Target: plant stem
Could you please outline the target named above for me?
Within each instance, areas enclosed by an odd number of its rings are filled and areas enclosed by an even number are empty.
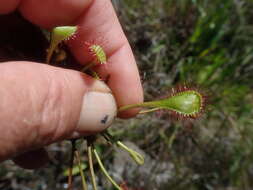
[[[144,114],[157,111],[161,109],[159,108],[154,108],[152,109],[142,110],[137,114]]]
[[[118,111],[120,112],[123,111],[134,108],[143,107],[155,107],[155,105],[152,101],[150,102],[145,102],[136,104],[132,104],[120,107]]]
[[[107,130],[105,130],[102,134],[102,135],[109,144],[112,145],[116,142],[112,135],[109,134]]]
[[[92,145],[90,144],[88,144],[88,155],[89,165],[92,182],[93,188],[95,190],[97,190],[96,181],[94,171],[93,165],[92,154]]]
[[[101,160],[95,148],[94,147],[93,151],[96,158],[101,169],[103,173],[107,178],[115,187],[116,188],[119,190],[123,190],[121,188],[110,176],[103,165]]]
[[[72,173],[74,160],[74,153],[76,149],[75,144],[75,140],[71,140],[72,147],[71,148],[71,155],[69,167],[68,183],[68,190],[71,190],[72,188],[72,181],[73,177]]]
[[[180,125],[176,125],[174,130],[170,138],[169,137],[168,147],[170,150],[172,146],[177,134],[178,134],[178,131],[180,127]]]
[[[75,153],[78,163],[79,170],[81,175],[82,181],[83,190],[88,190],[86,181],[82,167],[80,158],[80,154],[78,150],[76,150]]]
[[[53,47],[49,46],[51,47],[46,51],[48,51],[47,54],[46,60],[46,64],[50,64],[50,61],[53,54],[54,50],[55,47]]]
[[[96,63],[95,62],[91,62],[89,63],[81,69],[81,72],[85,72],[89,69],[96,65]]]

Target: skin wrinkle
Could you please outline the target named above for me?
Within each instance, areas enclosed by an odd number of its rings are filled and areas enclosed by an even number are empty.
[[[79,16],[72,20],[74,21],[70,24],[72,24],[76,25],[76,23],[88,10],[89,12],[89,10],[93,5],[95,2],[95,0],[88,0],[91,2],[86,6],[85,10],[82,11]]]
[[[84,19],[86,20],[87,16],[88,18],[87,14],[89,14],[89,12],[92,8],[93,6],[97,6],[94,4],[96,4],[98,0],[97,0],[93,0],[89,7],[87,7],[87,9],[83,11],[83,13],[79,16],[80,17],[72,22],[76,24],[80,23],[80,21]],[[96,22],[92,21],[93,23],[93,27],[95,28],[99,28],[108,22],[107,21],[106,19],[102,20],[100,20]],[[99,0],[99,1],[103,3],[104,4],[100,6],[103,7],[104,7],[105,10],[108,10],[108,4],[104,1]],[[105,14],[100,12],[103,12],[97,11],[97,15],[95,16],[98,16],[102,14],[103,16],[104,17],[99,17],[102,18],[108,18],[103,15]],[[113,16],[115,15],[110,15]],[[106,7],[107,5],[107,9]],[[86,21],[85,23],[87,23]]]
[[[108,57],[112,57],[113,55],[118,54],[116,53],[122,50],[120,49],[122,49],[126,46],[128,46],[128,42],[126,38],[126,41],[122,41],[122,43],[118,45],[114,50],[113,48],[109,54],[108,52]]]
[[[58,124],[59,124],[58,121],[59,117],[55,116],[55,113],[58,113],[56,109],[58,108],[57,103],[57,101],[61,101],[61,87],[58,86],[52,78],[51,76],[48,76],[47,81],[48,79],[48,84],[46,85],[47,87],[46,94],[44,97],[43,95],[44,99],[42,102],[41,111],[39,112],[41,115],[41,124],[48,127],[47,128],[47,129],[42,131],[42,130],[39,131],[40,136],[42,137],[41,141],[46,144],[47,144],[52,141],[53,137],[52,133],[53,134],[55,134],[56,131],[57,133]],[[46,129],[44,127],[40,127],[40,129]],[[51,123],[48,123],[48,121],[51,121]],[[57,123],[53,123],[56,122],[58,122]]]
[[[28,93],[29,93],[27,97],[28,102],[30,102],[31,106],[29,106],[33,113],[35,113],[32,118],[29,118],[25,117],[23,121],[29,121],[27,122],[23,122],[27,125],[25,126],[32,126],[30,127],[34,129],[29,133],[30,138],[32,139],[31,142],[34,142],[35,145],[38,140],[39,140],[40,128],[39,126],[41,119],[40,114],[39,116],[38,111],[40,111],[40,109],[36,107],[38,106],[37,103],[38,98],[40,95],[41,94],[37,91],[36,86],[32,85],[33,86],[30,86]],[[32,133],[32,136],[30,136],[31,135]]]
[[[19,146],[16,147],[16,149],[11,149],[12,152],[19,152],[28,145],[30,145],[30,142],[33,142],[34,139],[31,139],[31,137],[29,134],[33,133],[35,131],[31,128],[35,125],[28,125],[23,122],[18,127],[14,124],[16,124],[20,121],[17,121],[15,117],[14,117],[12,122],[8,123],[6,123],[6,126],[8,126],[7,133],[7,137],[13,136],[16,138],[9,139]],[[29,101],[29,96],[24,90],[20,90],[22,91],[19,91],[19,94],[15,94],[11,92],[10,92],[9,96],[11,99],[19,101],[20,99],[27,98]],[[26,113],[26,110],[31,106],[23,107],[22,104],[22,102],[20,102],[21,104],[17,104],[20,105],[15,107],[15,112],[13,112],[17,115],[22,115],[25,117],[24,113]],[[19,133],[24,133],[24,132],[29,135],[27,139],[29,139],[30,140],[25,143],[23,142],[23,138],[20,138],[20,137],[24,136]],[[10,102],[7,97],[6,102]],[[10,112],[12,112],[13,108],[9,108],[11,109]],[[21,128],[26,130],[20,130]],[[14,79],[9,79],[12,80]],[[12,125],[9,124],[11,123]]]
[[[66,121],[65,120],[63,124],[63,118],[67,119],[65,118],[68,116],[69,118],[73,118],[74,116],[72,113],[68,114],[66,113],[65,109],[60,109],[63,107],[60,105],[58,105],[59,109],[57,113],[59,113],[58,118],[59,116],[56,131],[52,135],[53,139],[58,139],[60,138],[56,135],[61,136],[61,138],[60,140],[65,138],[74,131],[75,127],[73,127],[77,125],[78,120],[75,120],[75,125],[74,123],[71,127],[72,130],[67,133],[66,132],[70,127]],[[68,92],[70,93],[66,94],[60,93],[61,96],[60,97],[62,101],[58,101],[61,102],[63,104],[65,103],[64,98],[64,96],[68,96],[72,101],[74,98],[73,94],[71,90],[71,82],[67,72],[66,71],[63,75],[61,80],[59,81],[61,88],[62,91]],[[80,113],[81,107],[80,105],[80,110],[77,112]],[[63,134],[64,131],[67,134]],[[70,121],[69,123],[71,123]],[[64,89],[66,90],[63,90]],[[69,122],[69,119],[68,120]]]
[[[41,136],[45,138],[42,140],[46,143],[44,144],[49,144],[53,139],[57,139],[58,140],[62,139],[74,130],[74,126],[69,126],[69,123],[71,123],[70,119],[68,119],[72,117],[72,114],[67,113],[65,107],[67,106],[68,102],[73,102],[68,100],[72,100],[73,98],[70,85],[70,78],[67,73],[66,71],[62,76],[60,80],[58,79],[54,79],[54,73],[49,73],[48,76],[48,90],[46,100],[43,105],[42,118],[42,124],[47,127],[51,130],[47,130],[45,134],[42,130],[40,133]],[[63,92],[68,92],[68,94],[64,94]],[[51,120],[51,123],[46,122]],[[46,128],[46,127],[43,127],[43,129]],[[81,107],[80,105],[80,109],[81,111]]]
[[[13,126],[12,129],[12,136],[13,136],[17,137],[15,138],[12,140],[17,140],[16,144],[21,145],[22,145],[17,152],[28,147],[32,149],[37,147],[36,145],[40,143],[40,138],[39,132],[41,119],[39,114],[38,113],[38,106],[36,102],[37,102],[39,93],[36,91],[36,87],[32,85],[33,86],[29,86],[29,90],[22,90],[20,94],[20,99],[25,99],[28,106],[25,107],[25,110],[21,109],[21,111],[20,116],[23,112],[24,118],[21,122],[23,123],[19,127]],[[18,134],[21,132],[27,133],[27,138],[25,142],[23,138],[22,138],[23,135]],[[32,115],[28,114],[29,112],[36,113]],[[24,107],[21,103],[20,105],[21,108]],[[33,116],[28,118],[26,115]],[[20,128],[24,129],[25,130],[20,130]],[[20,135],[20,139],[18,138]]]
[[[12,90],[12,88],[9,89],[11,90],[6,91],[7,87],[3,85],[5,84],[3,83],[0,88],[2,92],[5,95],[1,98],[1,102],[5,102],[4,103],[0,105],[1,106],[1,110],[3,110],[5,111],[1,113],[0,117],[2,122],[1,123],[1,128],[4,128],[4,130],[2,130],[2,136],[4,143],[3,142],[4,148],[5,146],[8,151],[8,146],[13,153],[16,150],[8,144],[10,143],[5,143],[11,141],[10,145],[14,140],[14,143],[19,143],[18,145],[20,145],[19,139],[19,132],[15,125],[16,118],[15,115],[12,117],[12,121],[11,122],[7,121],[5,121],[6,115],[8,115],[8,113],[12,113],[12,109],[13,111],[15,110],[14,114],[23,114],[22,111],[21,106],[16,106],[15,108],[12,106],[10,106],[8,99],[10,99],[13,101],[15,100],[22,95],[22,91],[19,92],[18,97]],[[1,77],[1,81],[5,80],[6,76],[7,77],[11,85],[15,87],[16,85],[16,81],[15,81],[13,76],[11,75],[9,75],[9,77],[7,72],[5,76],[3,72],[3,74]],[[18,138],[12,139],[8,139],[8,137],[12,136],[14,135]]]
[[[67,135],[63,135],[62,133],[62,129],[64,128],[63,132],[64,131],[65,131],[69,128],[68,123],[68,121],[63,123],[63,118],[71,117],[71,115],[67,114],[65,109],[64,108],[63,110],[61,105],[58,105],[58,112],[55,113],[58,113],[58,119],[56,131],[52,135],[52,139],[59,139],[59,136],[63,137],[60,139],[62,139]],[[61,99],[61,104],[65,104],[65,98],[63,97],[67,96],[71,99],[73,99],[71,95],[71,89],[69,83],[69,78],[67,75],[67,73],[64,73],[61,80],[57,82],[59,82],[59,86],[61,86],[61,91],[59,99]],[[62,93],[65,91],[66,92],[70,92],[67,94]],[[71,126],[72,131],[74,131],[74,128]]]
[[[31,133],[28,132],[30,140],[34,144],[39,144],[43,141],[40,129],[42,128],[41,126],[46,124],[43,120],[43,110],[45,107],[44,102],[45,102],[50,98],[48,95],[48,93],[42,92],[38,92],[38,90],[36,86],[36,84],[29,86],[29,90],[26,90],[26,92],[28,92],[26,99],[28,100],[27,103],[31,106],[28,106],[31,112],[35,114],[29,115],[30,117],[24,119],[27,121],[25,126],[30,126],[31,129],[32,127]],[[37,135],[33,135],[34,137],[33,139],[31,135],[31,134],[32,133]],[[48,86],[46,82],[45,86],[48,88],[49,84]],[[29,113],[28,110],[27,113]]]
[[[67,91],[71,93],[69,94],[67,95],[71,97],[71,100],[75,101],[75,95],[71,90],[71,85],[72,81],[70,81],[70,77],[68,77],[69,73],[67,71],[63,77],[64,81],[63,79],[65,86],[66,84],[66,88],[68,89]],[[79,121],[79,119],[76,119],[75,122],[72,127],[73,129],[73,131],[68,133],[69,134],[66,134],[64,138],[66,138],[70,135],[71,135],[74,130],[75,132],[75,130],[77,127],[77,125]],[[80,118],[81,111],[82,107],[81,104],[80,104],[78,112],[79,113],[78,118]],[[87,91],[88,88],[84,90],[83,95],[88,92]],[[71,113],[71,118],[72,117],[74,117],[74,115],[72,115],[74,113]],[[90,85],[86,84],[87,87]],[[85,82],[85,80],[82,81]]]
[[[109,76],[109,80],[106,82],[109,84],[111,80],[114,80],[110,77],[114,75],[116,76],[121,73],[118,71],[118,67],[117,69],[112,69],[115,67],[111,67],[111,68],[108,72],[108,65],[110,68],[110,59],[112,57],[119,52],[125,47],[129,44],[127,43],[128,42],[124,43],[116,49],[114,50],[116,51],[112,51],[110,55],[107,57],[109,57],[108,62],[106,65],[101,65],[101,66],[94,69],[96,71],[100,74],[101,74],[101,77],[105,77]]]

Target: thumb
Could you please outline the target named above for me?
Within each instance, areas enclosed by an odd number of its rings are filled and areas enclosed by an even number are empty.
[[[0,122],[0,161],[13,157],[25,152],[37,149],[54,142],[68,138],[74,137],[78,137],[102,131],[110,125],[116,115],[117,109],[114,98],[109,88],[101,81],[95,80],[90,77],[79,72],[54,67],[46,65],[29,62],[8,62],[0,64]]]

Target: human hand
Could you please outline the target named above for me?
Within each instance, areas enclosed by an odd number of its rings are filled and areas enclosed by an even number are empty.
[[[108,42],[104,48],[108,56],[108,64],[106,68],[101,67],[96,70],[101,77],[110,75],[108,82],[109,89],[102,81],[97,81],[86,75],[76,71],[57,68],[47,65],[28,62],[8,62],[0,64],[0,118],[1,122],[0,127],[0,161],[15,157],[15,162],[24,167],[29,168],[36,168],[46,162],[48,158],[46,153],[43,147],[54,142],[73,137],[81,136],[99,132],[108,127],[112,122],[117,112],[117,107],[143,101],[142,89],[137,67],[129,44],[122,30],[112,6],[110,0],[44,0],[43,2],[38,0],[0,0],[0,14],[6,14],[18,9],[24,17],[33,23],[41,27],[49,29],[55,26],[75,24],[79,26],[79,32],[76,39],[72,40],[70,46],[72,52],[80,63],[85,64],[87,58],[84,53],[84,47],[80,43],[99,38],[101,34]],[[138,112],[135,110],[130,110],[118,115],[123,118],[128,118],[133,116]],[[100,122],[107,117],[107,122]]]

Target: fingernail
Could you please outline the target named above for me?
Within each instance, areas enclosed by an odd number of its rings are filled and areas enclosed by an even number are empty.
[[[75,129],[76,134],[85,134],[101,132],[111,125],[117,113],[117,106],[115,100],[113,96],[110,92],[106,91],[100,91],[90,91],[84,94],[83,101],[81,110],[80,117],[76,131]]]

